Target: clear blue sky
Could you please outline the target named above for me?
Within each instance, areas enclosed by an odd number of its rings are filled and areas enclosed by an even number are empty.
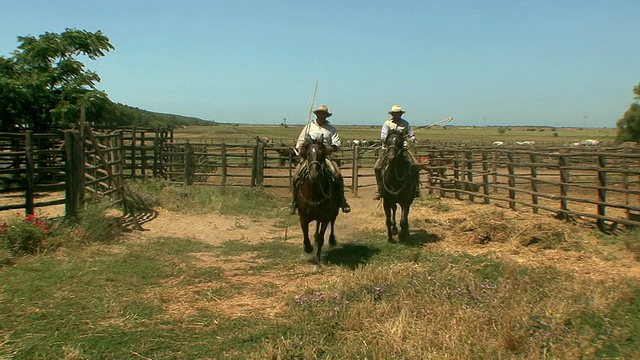
[[[96,61],[86,61],[87,68],[98,72],[103,80],[97,86],[108,93],[112,101],[152,111],[182,115],[223,122],[278,124],[286,117],[289,124],[303,124],[307,120],[316,79],[320,80],[315,105],[327,104],[334,115],[331,119],[335,124],[382,124],[392,104],[401,104],[406,110],[405,118],[415,125],[424,125],[453,115],[453,125],[531,125],[613,127],[633,100],[632,88],[640,82],[640,42],[637,35],[640,0],[506,0],[396,1],[214,0],[153,1],[149,0],[37,0],[3,1],[0,9],[0,55],[7,57],[18,47],[17,36],[61,32],[70,27],[94,32],[101,29],[116,49]]]

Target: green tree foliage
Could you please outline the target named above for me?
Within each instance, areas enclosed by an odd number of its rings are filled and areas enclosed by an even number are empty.
[[[38,37],[30,36],[18,36],[19,46],[8,58],[0,57],[0,131],[13,131],[20,128],[25,128],[40,132],[53,127],[68,127],[76,122],[82,105],[86,110],[88,119],[102,120],[106,111],[113,105],[105,92],[98,90],[95,86],[100,80],[98,74],[85,68],[79,57],[94,60],[105,55],[109,51],[114,49],[109,40],[101,31],[93,32],[74,29],[67,29],[60,34],[48,32]]]
[[[640,142],[640,104],[636,101],[631,104],[629,108],[624,114],[622,118],[618,120],[616,124],[618,129],[617,140],[620,143],[630,141]],[[640,83],[634,87],[633,91],[635,95],[634,100],[640,100]]]
[[[107,112],[105,113],[102,125],[111,127],[128,126],[132,126],[152,128],[159,127],[198,126],[217,125],[214,121],[209,121],[196,118],[178,115],[153,112],[122,104],[116,103],[111,105]]]

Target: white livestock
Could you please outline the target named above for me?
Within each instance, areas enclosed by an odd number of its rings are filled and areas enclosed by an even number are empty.
[[[506,145],[506,143],[502,141],[495,141],[491,144],[494,146],[502,146]]]
[[[599,146],[601,142],[601,140],[589,139],[584,139],[586,140],[583,140],[579,143],[583,146]]]
[[[534,141],[516,141],[515,144],[518,145],[525,145],[529,146],[534,145],[537,143]]]

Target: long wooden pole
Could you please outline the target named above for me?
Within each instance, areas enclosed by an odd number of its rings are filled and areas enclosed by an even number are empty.
[[[317,91],[319,79],[316,79],[313,96],[311,103],[310,109],[308,114],[308,118],[306,128],[307,135],[309,131],[309,125],[311,121],[311,116],[315,102]]]

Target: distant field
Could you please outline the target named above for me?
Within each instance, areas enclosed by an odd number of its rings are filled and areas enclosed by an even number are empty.
[[[601,139],[605,145],[613,145],[618,130],[614,128],[562,128],[540,127],[504,127],[504,133],[500,134],[499,127],[466,127],[448,126],[415,130],[418,141],[461,142],[470,142],[475,143],[499,141],[509,142],[532,140],[542,144],[555,145],[564,145],[586,139]],[[271,125],[238,125],[223,124],[215,126],[194,126],[175,130],[176,139],[204,139],[218,141],[245,143],[251,141],[257,136],[271,138],[277,143],[293,143],[298,136],[303,126],[299,125],[293,125],[286,127]],[[374,140],[379,138],[380,126],[342,126],[336,124],[343,140],[358,139]]]

